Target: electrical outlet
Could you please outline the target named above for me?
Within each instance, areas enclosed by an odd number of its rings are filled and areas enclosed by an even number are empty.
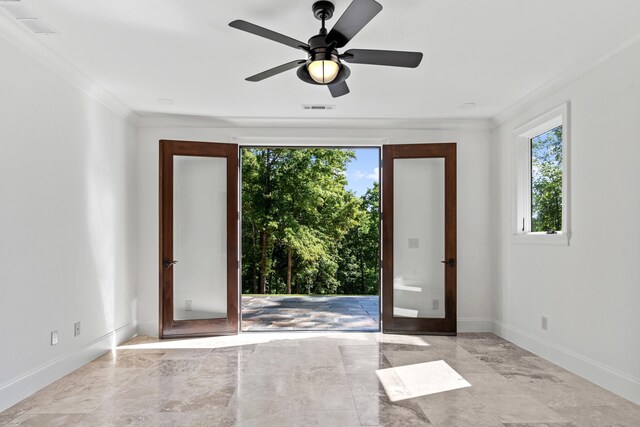
[[[74,325],[74,337],[76,337],[80,335],[81,331],[81,324],[80,322],[76,322]]]
[[[542,315],[541,322],[541,326],[543,330],[547,330],[548,328],[548,321],[547,317],[543,316]]]
[[[439,309],[439,299],[433,299],[432,302],[432,309],[435,310]]]
[[[57,345],[58,343],[58,331],[56,330],[52,331],[51,332],[51,346]]]
[[[417,238],[409,238],[408,241],[408,247],[411,249],[418,249],[419,247],[419,239]]]
[[[192,300],[185,300],[185,310],[188,311],[192,311]]]

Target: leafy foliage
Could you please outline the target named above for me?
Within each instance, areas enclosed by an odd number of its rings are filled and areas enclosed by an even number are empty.
[[[346,166],[354,157],[353,150],[321,149],[244,148],[242,156],[242,197],[243,219],[242,236],[243,254],[242,293],[378,294],[379,213],[379,189],[377,184],[360,199],[346,189]]]
[[[531,139],[532,176],[531,181],[532,194],[531,199],[532,205],[531,232],[556,232],[562,230],[562,126],[560,126]]]

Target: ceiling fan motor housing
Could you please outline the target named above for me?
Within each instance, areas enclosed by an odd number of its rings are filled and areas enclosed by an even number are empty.
[[[348,77],[350,73],[350,70],[343,71],[346,67],[340,62],[338,51],[332,46],[328,45],[325,39],[326,35],[321,30],[321,33],[310,38],[308,42],[310,48],[308,60],[304,65],[300,67],[297,74],[304,81],[308,83],[321,85],[324,83],[319,83],[312,79],[309,74],[307,68],[312,61],[332,61],[338,64],[340,68],[338,75],[334,80],[329,83],[333,84],[342,81]],[[320,3],[329,3],[327,2],[317,2]]]
[[[308,43],[310,47],[310,60],[332,60],[338,63],[338,51],[332,46],[328,45],[325,39],[325,35],[319,34],[314,36],[309,39]]]

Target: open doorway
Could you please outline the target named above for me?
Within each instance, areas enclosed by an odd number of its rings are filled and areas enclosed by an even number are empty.
[[[376,147],[343,148],[241,147],[241,198],[242,212],[241,323],[243,331],[310,330],[358,331],[379,331],[380,325],[380,149]]]

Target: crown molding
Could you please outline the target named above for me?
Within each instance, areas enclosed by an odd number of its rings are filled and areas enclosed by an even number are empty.
[[[525,112],[543,99],[550,97],[616,56],[640,41],[640,33],[637,34],[605,55],[592,62],[575,66],[567,70],[543,85],[534,90],[495,116],[490,120],[492,130],[501,126],[510,120]]]
[[[4,11],[0,10],[0,36],[59,75],[116,114],[134,125],[138,125],[140,118],[138,114],[92,79],[50,48],[38,38],[43,37],[61,37],[58,35],[38,36],[30,32]]]
[[[182,128],[276,128],[280,129],[291,128],[295,129],[301,128],[364,129],[391,129],[414,130],[491,130],[491,122],[487,119],[400,119],[378,118],[302,118],[298,117],[286,118],[277,117],[269,118],[231,117],[213,117],[171,114],[146,114],[141,116],[137,126],[145,128],[175,127]]]

